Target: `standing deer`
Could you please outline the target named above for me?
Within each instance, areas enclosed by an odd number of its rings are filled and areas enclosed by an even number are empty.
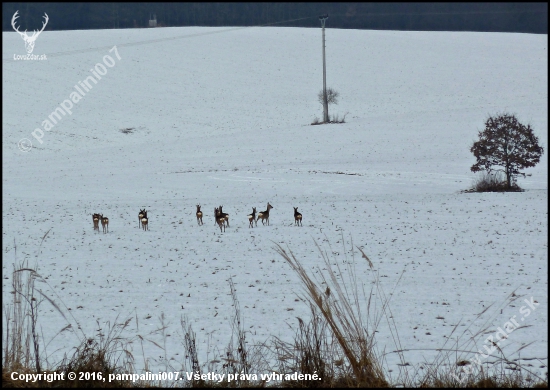
[[[200,225],[204,224],[203,223],[202,218],[203,214],[201,210],[200,211],[201,207],[200,205],[196,205],[197,209],[196,215],[197,219],[197,223]]]
[[[297,211],[298,207],[293,207],[294,209],[294,213],[295,225],[299,225],[302,226],[302,214]]]
[[[141,224],[142,219],[146,216],[147,212],[145,209],[140,209],[140,211],[138,215],[138,227],[142,227]]]
[[[259,212],[258,215],[258,219],[262,219],[262,224],[265,225],[264,219],[265,220],[267,220],[267,224],[269,225],[269,213],[270,209],[273,209],[273,205],[272,207],[268,201],[267,206],[267,210],[262,212]]]
[[[104,233],[108,232],[108,228],[109,220],[108,218],[101,215],[101,222],[103,230]]]
[[[95,231],[97,230],[99,233],[99,224],[100,214],[92,214],[94,230]]]
[[[251,227],[255,227],[253,225],[253,222],[255,222],[257,227],[256,213],[256,209],[257,208],[253,207],[253,212],[247,216],[249,220],[249,228]]]
[[[229,225],[229,214],[223,212],[222,210],[223,206],[219,206],[219,211],[220,215],[224,218],[225,222],[227,225],[227,227],[231,227]]]
[[[143,217],[141,220],[141,225],[144,231],[147,230],[148,230],[148,218],[146,210]]]
[[[49,16],[45,13],[43,25],[41,31],[35,30],[33,32],[33,36],[29,37],[26,30],[23,33],[19,31],[19,27],[16,27],[15,23],[17,18],[19,18],[18,11],[13,15],[11,23],[14,30],[19,33],[22,38],[25,42],[25,47],[28,54],[30,54],[33,52],[36,40],[46,26],[49,20]]]
[[[226,220],[225,217],[222,216],[218,208],[215,208],[215,216],[216,222],[220,228],[220,232],[222,232],[222,228],[223,226],[223,231],[225,231],[225,224]]]

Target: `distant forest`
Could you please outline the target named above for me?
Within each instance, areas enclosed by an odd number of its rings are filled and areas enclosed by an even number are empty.
[[[68,30],[148,27],[151,16],[156,15],[157,27],[192,26],[258,26],[263,25],[305,27],[321,27],[317,16],[328,13],[327,28],[393,30],[514,32],[548,34],[548,3],[359,3],[82,3],[33,3],[2,3],[2,15],[3,31],[13,31],[11,20],[15,12],[19,11],[18,25],[21,31],[41,29],[44,12],[50,17],[46,30]]]

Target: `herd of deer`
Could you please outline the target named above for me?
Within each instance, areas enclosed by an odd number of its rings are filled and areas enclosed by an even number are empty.
[[[220,232],[225,231],[226,226],[230,228],[229,221],[229,214],[223,212],[223,206],[220,205],[219,207],[214,209],[215,222],[220,228]],[[249,222],[249,227],[254,227],[254,222],[257,227],[257,219],[262,219],[262,223],[265,225],[265,221],[267,221],[267,225],[269,225],[269,211],[273,208],[268,202],[266,211],[258,213],[258,215],[256,218],[256,209],[254,206],[252,214],[247,215]],[[201,205],[196,205],[197,209],[196,215],[198,224],[201,225],[203,224],[202,218],[203,214],[201,210]],[[301,220],[301,213],[300,218]]]
[[[252,213],[247,216],[249,223],[249,228],[252,228],[257,225],[257,220],[261,219],[263,225],[269,225],[269,213],[273,206],[272,207],[268,201],[266,210],[262,212],[257,212],[255,207],[252,208]],[[220,206],[214,209],[215,222],[220,228],[220,232],[225,231],[226,226],[229,227],[229,214],[223,212],[222,207],[224,206]],[[298,207],[294,207],[294,213],[295,225],[302,226],[302,214],[297,211]],[[196,215],[197,217],[197,223],[202,226],[203,223],[202,218],[203,214],[201,210],[201,205],[196,205],[197,209]]]
[[[269,213],[273,206],[272,207],[268,201],[266,210],[256,214],[256,209],[254,206],[252,213],[247,216],[249,221],[249,228],[254,227],[254,223],[257,227],[257,220],[261,219],[263,225],[269,225]],[[220,228],[220,232],[225,231],[226,226],[229,227],[229,214],[223,212],[223,206],[220,206],[214,209],[215,222]],[[93,214],[94,231],[99,231],[99,222],[101,221],[104,233],[108,232],[109,219],[101,214]],[[138,225],[144,230],[148,230],[148,220],[147,211],[144,209],[140,209],[138,216]],[[295,225],[302,226],[302,214],[297,211],[298,207],[294,207],[294,213]],[[203,225],[202,216],[201,205],[196,205],[197,209],[196,216],[198,225]]]

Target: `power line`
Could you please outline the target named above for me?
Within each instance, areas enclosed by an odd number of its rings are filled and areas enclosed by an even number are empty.
[[[162,42],[180,39],[196,38],[202,36],[225,33],[250,28],[271,26],[274,25],[288,23],[313,18],[317,18],[317,16],[307,16],[309,17],[304,17],[269,23],[259,25],[236,27],[220,30],[190,34],[180,35],[172,37],[161,38],[113,45],[76,50],[46,54],[48,58],[51,58],[97,51],[105,51],[110,49],[114,46],[117,46],[117,48],[137,46],[142,45]],[[20,61],[14,61],[10,58],[3,59],[3,63],[18,62]]]
[[[299,21],[309,19],[318,18],[317,15],[307,17],[295,18],[281,21],[250,26],[235,27],[221,30],[182,35],[171,37],[148,40],[128,43],[118,44],[116,48],[129,47],[162,42],[181,39],[196,38],[202,36],[225,33],[250,28],[271,26]],[[407,12],[385,13],[362,13],[350,15],[341,13],[339,14],[331,14],[330,17],[365,17],[392,16],[401,15],[414,16],[437,15],[465,15],[488,14],[508,14],[531,13],[539,13],[543,10],[518,10],[516,11],[462,11],[450,12]],[[111,49],[115,45],[76,50],[46,54],[51,58],[97,51],[103,51]],[[6,58],[2,60],[4,64],[14,63],[19,61],[14,61],[10,58]],[[192,28],[197,26],[188,26]]]

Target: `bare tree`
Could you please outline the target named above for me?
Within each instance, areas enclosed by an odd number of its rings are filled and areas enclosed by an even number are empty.
[[[331,88],[327,88],[326,90],[327,98],[327,103],[330,104],[338,104],[339,92],[338,92]],[[321,90],[318,94],[318,100],[322,105],[324,100],[323,97],[323,90]]]
[[[485,123],[485,129],[479,132],[479,141],[475,142],[470,149],[478,161],[471,167],[471,172],[476,172],[485,170],[490,173],[495,172],[502,172],[506,175],[507,185],[506,189],[511,189],[517,175],[526,175],[519,170],[526,168],[535,166],[540,160],[543,150],[530,125],[526,126],[520,123],[514,115],[505,113],[494,117],[489,117]]]

